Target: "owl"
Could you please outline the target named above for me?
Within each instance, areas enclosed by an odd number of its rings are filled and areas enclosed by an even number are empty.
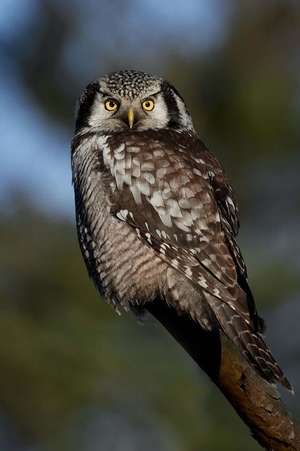
[[[80,97],[72,146],[72,169],[75,198],[77,229],[81,251],[89,274],[102,296],[119,311],[150,312],[188,349],[189,345],[181,320],[188,318],[192,327],[208,333],[220,332],[234,343],[249,363],[269,383],[280,383],[291,390],[290,384],[272,355],[263,338],[263,320],[259,317],[248,282],[246,267],[236,240],[239,228],[238,210],[232,189],[219,162],[203,143],[195,130],[191,116],[182,97],[174,87],[162,78],[134,70],[125,70],[104,76],[89,84]]]

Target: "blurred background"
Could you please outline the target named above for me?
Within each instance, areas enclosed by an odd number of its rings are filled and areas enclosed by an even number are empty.
[[[0,244],[1,254],[0,291],[0,449],[4,451],[151,451],[237,451],[260,450],[241,421],[211,383],[161,327],[151,321],[141,326],[129,314],[118,318],[109,306],[99,299],[83,265],[76,239],[69,145],[73,130],[75,102],[84,85],[105,72],[125,68],[135,68],[160,74],[170,80],[184,96],[191,110],[201,137],[222,162],[235,188],[240,205],[242,226],[239,240],[249,269],[250,281],[260,310],[268,324],[267,340],[296,389],[296,397],[282,394],[291,411],[300,419],[300,251],[299,238],[300,216],[300,77],[300,3],[296,0],[230,0],[226,1],[132,0],[76,0],[63,2],[59,0],[0,0]]]

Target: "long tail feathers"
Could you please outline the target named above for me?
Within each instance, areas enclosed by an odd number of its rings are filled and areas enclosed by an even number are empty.
[[[261,334],[257,331],[240,316],[237,311],[233,310],[229,305],[215,298],[212,299],[209,294],[207,299],[212,308],[221,327],[226,336],[230,339],[237,345],[249,362],[259,373],[263,378],[272,383],[280,383],[294,394],[293,388],[276,361],[270,351]]]

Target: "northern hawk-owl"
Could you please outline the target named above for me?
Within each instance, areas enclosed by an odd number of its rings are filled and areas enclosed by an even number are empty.
[[[259,374],[269,382],[279,382],[291,390],[290,384],[270,352],[263,338],[263,321],[258,315],[248,283],[246,267],[235,239],[239,228],[238,209],[232,190],[219,163],[200,140],[184,101],[176,89],[164,79],[138,71],[126,70],[107,75],[89,84],[80,97],[72,148],[72,166],[75,195],[77,226],[80,246],[89,274],[102,296],[118,310],[149,311],[165,324],[175,337],[181,337],[179,321],[174,326],[159,315],[181,318],[186,316],[198,327],[208,331],[219,330],[233,341]]]

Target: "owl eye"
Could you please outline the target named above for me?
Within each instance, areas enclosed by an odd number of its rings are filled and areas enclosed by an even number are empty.
[[[155,102],[151,99],[147,99],[142,102],[142,107],[144,111],[148,112],[153,110],[155,105]]]
[[[106,100],[104,105],[106,110],[110,112],[118,111],[116,110],[119,108],[119,104],[116,100],[112,99],[107,99],[109,100]]]

